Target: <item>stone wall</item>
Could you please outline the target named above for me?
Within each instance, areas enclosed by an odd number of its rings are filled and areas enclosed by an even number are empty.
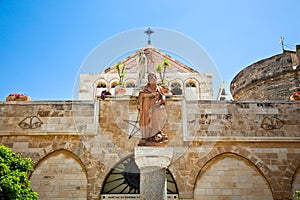
[[[300,155],[300,102],[272,101],[239,102],[213,101],[187,101],[182,97],[174,97],[168,98],[165,108],[168,118],[164,131],[170,138],[169,147],[174,147],[174,156],[169,169],[176,182],[181,200],[203,199],[245,199],[249,197],[256,199],[290,199],[295,191],[300,189]],[[130,140],[128,137],[130,133],[135,133],[137,114],[137,101],[135,97],[111,97],[104,100],[88,101],[0,102],[0,142],[27,157],[31,157],[35,163],[33,172],[30,177],[32,186],[40,195],[41,199],[69,199],[76,195],[83,199],[99,199],[102,186],[110,170],[121,160],[132,154],[140,138],[138,131]]]
[[[206,199],[210,200],[217,199],[262,199],[266,200],[269,199],[273,199],[271,190],[268,183],[265,179],[255,167],[247,160],[233,154],[227,154],[223,154],[215,158],[203,167],[203,169],[198,177],[194,193],[194,199]]]
[[[69,152],[64,150],[60,150],[52,153],[39,162],[35,169],[30,178],[31,182],[31,186],[34,191],[39,191],[39,199],[61,199],[70,200],[74,199],[81,200],[85,200],[87,197],[87,180],[85,168],[83,167],[81,162],[74,156]]]
[[[292,51],[285,51],[281,54],[279,54],[266,59],[261,60],[249,66],[242,70],[236,75],[232,81],[230,86],[230,90],[232,95],[235,100],[288,100],[291,95],[295,91],[300,88],[300,81],[299,77],[300,73],[300,62],[296,52]],[[297,51],[300,51],[298,48]]]
[[[0,124],[0,133],[9,134],[14,134],[17,132],[23,135],[49,135],[53,134],[55,135],[60,134],[64,135],[78,133],[90,133],[95,134],[98,122],[94,115],[97,106],[94,101],[24,101],[24,102],[9,101],[7,102],[0,102]]]
[[[182,86],[183,93],[191,99],[196,100],[209,100],[213,99],[212,77],[212,73],[200,73],[166,73],[166,77],[167,83],[170,89],[172,83],[178,83]],[[93,100],[101,95],[101,92],[104,90],[110,91],[114,96],[114,88],[111,88],[111,84],[118,81],[118,75],[115,73],[110,73],[106,74],[103,73],[99,74],[80,74],[80,81],[79,100]],[[138,77],[136,73],[127,73],[124,82],[132,82],[136,83]],[[191,88],[185,86],[190,81],[195,82],[196,87]],[[106,83],[107,88],[97,88],[97,85],[101,82]],[[132,88],[126,88],[126,95],[133,95]],[[190,92],[191,89],[195,89]]]

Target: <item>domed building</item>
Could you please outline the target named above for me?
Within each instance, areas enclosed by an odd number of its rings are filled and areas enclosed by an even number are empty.
[[[230,90],[232,94],[234,100],[289,100],[291,95],[299,90],[300,90],[300,45],[296,45],[296,51],[285,50],[280,54],[259,61],[249,66],[242,70],[236,75],[232,81],[230,86]]]

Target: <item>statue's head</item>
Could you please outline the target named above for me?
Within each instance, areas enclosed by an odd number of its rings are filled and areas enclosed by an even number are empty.
[[[157,81],[157,75],[156,77],[155,73],[149,73],[148,76],[148,83],[156,83]]]

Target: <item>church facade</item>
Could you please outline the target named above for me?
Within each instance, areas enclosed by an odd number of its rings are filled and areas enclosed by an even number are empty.
[[[126,88],[126,93],[123,95],[135,95],[134,88],[139,88],[145,84],[146,84],[145,75],[152,72],[157,74],[160,83],[164,80],[164,84],[167,84],[173,94],[183,95],[190,100],[213,100],[212,75],[211,73],[201,73],[176,60],[169,55],[155,48],[151,45],[148,45],[124,59],[118,62],[120,65],[125,68],[123,73],[126,74],[122,83]],[[115,88],[119,83],[120,76],[114,66],[112,66],[97,74],[80,74],[80,84],[79,99],[84,100],[90,100],[94,99],[98,96],[100,96],[103,90],[109,91],[113,96],[115,93]],[[167,61],[169,65],[165,69],[161,69],[161,75],[157,69],[158,65],[162,65],[164,61]],[[139,69],[144,67],[144,74],[142,78],[139,78]]]
[[[146,57],[145,73],[156,72],[154,68],[166,58],[172,66],[166,69],[165,82],[170,88],[170,93],[167,97],[165,108],[167,120],[163,131],[169,136],[168,148],[173,148],[173,157],[167,172],[168,199],[192,200],[207,199],[295,199],[294,195],[300,188],[300,102],[283,99],[273,100],[247,99],[228,101],[213,100],[211,74],[201,74],[151,46],[146,47],[121,61],[120,64],[126,64],[127,72],[123,80],[126,92],[120,95],[115,95],[115,89],[119,80],[118,72],[112,67],[98,74],[81,75],[79,100],[63,101],[0,101],[0,139],[1,143],[26,157],[32,158],[34,162],[34,170],[30,175],[31,186],[39,195],[39,199],[139,199],[139,170],[134,161],[134,150],[140,138],[138,123],[137,97],[134,90],[144,83],[138,72],[139,57],[143,52]],[[291,73],[299,73],[299,67],[293,67],[291,64]],[[299,88],[299,81],[290,91],[292,92]],[[272,65],[281,65],[276,58]],[[243,94],[243,86],[238,91]],[[111,94],[103,93],[104,89]],[[284,53],[279,58],[286,57]],[[232,85],[239,80],[235,79]]]

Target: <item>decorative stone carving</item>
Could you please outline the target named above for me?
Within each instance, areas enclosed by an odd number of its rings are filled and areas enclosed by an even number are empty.
[[[266,130],[270,130],[279,129],[283,126],[284,123],[281,120],[274,116],[265,116],[261,124],[261,127]]]
[[[41,126],[43,123],[39,118],[38,116],[29,116],[25,117],[18,125],[20,125],[18,126],[24,129],[35,129],[41,127]]]

